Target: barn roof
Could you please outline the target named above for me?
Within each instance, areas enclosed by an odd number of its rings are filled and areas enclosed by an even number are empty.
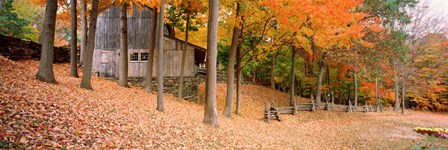
[[[196,64],[201,63],[205,63],[205,61],[206,53],[207,49],[197,45],[193,44],[189,42],[188,41],[188,45],[193,47],[194,48],[194,52],[195,62]],[[184,42],[186,41],[176,38],[166,35],[165,36],[165,37],[179,42]]]
[[[200,46],[193,44],[189,42],[188,41],[188,45],[189,45],[195,48],[196,49],[200,50],[204,52],[206,52],[206,48],[204,48]],[[181,42],[186,42],[183,40],[178,38],[174,38],[170,36],[166,35],[165,36],[165,37],[171,39]]]

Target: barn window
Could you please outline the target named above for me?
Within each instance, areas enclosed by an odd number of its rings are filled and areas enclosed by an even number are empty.
[[[130,62],[138,62],[139,61],[139,57],[138,53],[131,53],[130,56]]]
[[[149,53],[141,53],[141,56],[140,61],[145,62],[147,62],[148,61]]]

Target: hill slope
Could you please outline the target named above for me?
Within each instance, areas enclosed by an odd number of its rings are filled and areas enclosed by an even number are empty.
[[[413,127],[419,126],[426,127],[448,127],[448,120],[446,114],[438,114],[419,112],[411,112],[404,116],[393,112],[377,113],[350,113],[317,111],[317,112],[300,112],[297,116],[285,115],[283,122],[274,122],[267,124],[261,121],[260,110],[255,108],[264,108],[264,100],[278,98],[279,102],[287,96],[263,87],[251,86],[243,86],[242,115],[231,118],[224,118],[219,110],[219,128],[212,128],[202,123],[203,111],[203,105],[187,102],[179,102],[172,95],[165,95],[165,112],[161,113],[156,111],[156,94],[149,94],[139,87],[124,88],[120,87],[115,82],[93,77],[93,91],[79,88],[80,79],[69,77],[69,64],[55,64],[55,74],[58,84],[50,84],[37,81],[33,79],[38,67],[38,62],[30,60],[14,62],[0,56],[0,147],[7,148],[79,148],[91,147],[95,149],[104,148],[116,148],[211,149],[221,148],[282,149],[288,148],[297,149],[376,149],[393,148],[397,149],[409,148],[415,145],[440,148],[448,148],[448,140],[428,138],[412,131]],[[222,103],[225,85],[218,85],[219,107],[223,108]]]

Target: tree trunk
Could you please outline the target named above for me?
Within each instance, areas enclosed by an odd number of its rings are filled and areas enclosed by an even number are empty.
[[[381,104],[379,95],[378,90],[378,77],[376,77],[375,80],[375,92],[376,106],[376,112],[381,112]]]
[[[151,39],[150,43],[149,52],[149,56],[147,64],[147,68],[146,81],[145,88],[148,93],[152,93],[153,87],[153,66],[154,61],[155,45],[157,40],[156,36],[157,28],[157,20],[158,20],[157,16],[157,11],[154,7],[153,9],[153,16],[152,20],[153,22],[150,27],[151,27],[152,31],[150,35],[151,36],[150,39]]]
[[[395,100],[394,111],[396,112],[398,111],[400,106],[399,93],[399,84],[397,75],[394,75],[394,79],[395,93]]]
[[[169,24],[164,25],[166,26],[168,32],[168,36],[172,38],[176,38],[175,34],[175,30],[173,25]]]
[[[291,65],[290,80],[291,78],[290,87],[290,105],[293,106],[295,105],[295,72],[294,74],[295,68],[295,53],[296,49],[293,45],[291,52]]]
[[[119,80],[118,82],[120,86],[124,87],[128,87],[127,79],[128,77],[128,40],[127,21],[127,4],[124,4],[120,6],[120,26],[121,30],[120,39],[120,54],[119,73]]]
[[[271,57],[271,69],[270,80],[271,88],[274,89],[275,89],[275,64],[276,66],[275,61],[276,55],[273,53]]]
[[[236,79],[236,114],[239,115],[241,114],[240,107],[241,93],[242,77],[242,69],[240,68],[241,66],[241,60],[237,60],[237,66],[238,68],[236,72],[237,72]]]
[[[323,54],[321,60],[319,67],[319,71],[317,83],[316,96],[316,102],[318,106],[321,102],[322,92],[322,88],[323,72],[325,70],[323,70],[325,63],[325,54]]]
[[[358,104],[358,88],[357,77],[356,66],[357,68],[357,64],[355,61],[353,68],[353,74],[354,90],[354,106],[357,106]]]
[[[84,63],[84,58],[87,41],[87,29],[88,31],[87,24],[87,20],[86,16],[87,4],[86,0],[81,0],[81,38],[80,55],[80,64],[78,65],[82,66]]]
[[[57,7],[57,1],[51,0],[47,0],[46,6],[45,17],[43,32],[42,41],[42,48],[41,53],[40,64],[38,72],[36,75],[36,79],[42,81],[50,83],[56,83],[53,70],[54,50],[55,27]]]
[[[238,42],[237,46],[236,59],[236,72],[237,74],[236,79],[237,77],[236,86],[236,114],[239,115],[240,115],[240,105],[241,93],[242,75],[242,66],[241,68],[242,60],[242,54],[241,50],[243,35],[244,27],[242,22],[241,24],[241,28],[240,35],[239,39],[242,39]]]
[[[164,20],[164,13],[165,7],[164,9],[165,0],[161,0],[162,4],[161,5],[160,11],[158,19],[157,37],[158,41],[157,46],[158,53],[157,70],[157,110],[161,112],[165,111],[164,110],[163,101],[163,92],[164,86],[163,82],[164,66]]]
[[[405,85],[405,80],[403,75],[402,86],[402,92],[401,90],[402,94],[401,97],[402,95],[402,101],[401,99],[402,103],[402,106],[401,111],[402,109],[401,113],[404,114],[405,106],[405,96],[406,92]]]
[[[327,81],[327,85],[329,86],[330,98],[332,102],[333,104],[334,102],[334,96],[333,87],[331,85],[331,76],[329,66],[330,65],[326,65]]]
[[[217,66],[216,68],[217,62],[217,45],[218,23],[219,0],[209,0],[209,16],[207,40],[207,64],[206,95],[206,100],[204,116],[204,122],[213,126],[214,127],[218,126],[217,110],[216,97],[216,86]]]
[[[242,76],[241,59],[241,49],[240,44],[238,44],[237,51],[237,59],[236,66],[237,70],[236,72],[237,74],[236,79],[237,77],[236,86],[236,114],[239,115],[240,115],[240,108],[241,90]]]
[[[235,23],[233,31],[232,39],[229,56],[228,60],[227,73],[227,89],[226,102],[225,109],[223,114],[227,117],[231,117],[233,101],[234,85],[235,79],[234,81],[235,74],[234,70],[235,66],[235,59],[237,51],[237,47],[239,42],[240,32],[240,28],[239,28],[237,23]],[[238,1],[237,3],[236,14],[235,18],[239,18],[239,13],[240,9]]]
[[[92,8],[90,16],[89,34],[88,37],[92,37],[88,39],[85,51],[85,57],[84,64],[85,66],[83,71],[83,75],[81,83],[81,88],[90,89],[92,89],[91,82],[92,63],[93,59],[94,46],[95,42],[96,26],[98,14],[98,6],[99,0],[93,0],[92,3]]]
[[[309,71],[309,77],[314,78],[314,58],[312,57],[310,58],[309,59],[309,63],[308,61],[309,65],[308,67]],[[312,93],[314,93],[314,89],[313,85],[315,84],[310,84],[310,97],[314,102],[315,98],[315,95]]]
[[[71,41],[70,46],[71,44],[70,51],[70,74],[73,78],[74,77],[78,78],[77,63],[77,7],[76,9],[77,4],[76,0],[70,0],[70,5],[71,5],[70,9],[71,13]]]
[[[183,46],[182,61],[180,65],[181,65],[181,70],[179,83],[179,87],[178,100],[181,101],[183,100],[183,88],[184,76],[186,60],[187,47],[188,43],[188,37],[190,22],[190,13],[187,13],[186,24],[186,28],[185,33],[186,33],[185,37],[185,41]]]

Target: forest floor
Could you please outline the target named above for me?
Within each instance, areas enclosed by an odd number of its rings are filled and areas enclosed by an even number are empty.
[[[165,113],[156,111],[156,95],[147,93],[140,87],[123,88],[113,81],[92,77],[93,91],[79,88],[81,79],[69,77],[69,64],[55,64],[54,68],[57,84],[52,84],[36,81],[35,77],[38,67],[38,62],[31,60],[15,62],[0,56],[0,148],[18,148],[43,149],[54,148],[83,149],[87,147],[95,149],[124,148],[152,149],[156,148],[167,149],[345,149],[407,149],[419,147],[448,149],[448,139],[441,139],[419,134],[413,131],[413,127],[448,127],[448,115],[444,114],[413,111],[406,111],[405,115],[388,111],[383,113],[353,113],[320,111],[314,112],[300,112],[296,115],[282,115],[283,122],[272,121],[269,125],[262,120],[265,101],[273,102],[283,106],[288,100],[287,95],[264,87],[252,85],[246,85],[242,86],[241,116],[234,115],[230,119],[222,115],[225,93],[225,85],[221,84],[217,85],[218,95],[219,128],[214,128],[202,123],[204,105],[187,101],[179,102],[172,95],[164,94]]]

